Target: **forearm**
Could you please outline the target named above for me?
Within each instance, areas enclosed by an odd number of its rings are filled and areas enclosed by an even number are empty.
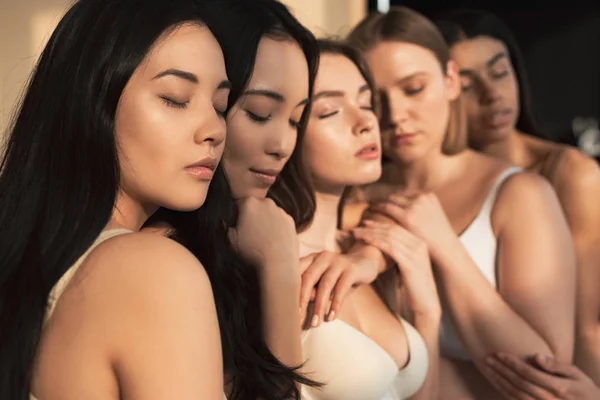
[[[301,343],[301,332],[299,306],[300,288],[300,279],[293,277],[288,273],[275,273],[261,277],[261,294],[263,325],[266,343],[275,356],[284,364],[291,367],[295,367],[304,363]],[[276,265],[269,269],[275,272],[283,268],[291,268],[291,266]]]
[[[506,352],[521,356],[525,356],[538,353],[556,356],[553,351],[551,345],[523,318],[517,314],[480,272],[465,250],[464,254],[457,254],[454,260],[448,260],[446,266],[440,268],[441,291],[448,311],[467,351],[477,366],[481,366],[487,355],[499,352]]]
[[[423,385],[419,391],[410,398],[413,400],[437,400],[439,397],[439,344],[440,318],[420,317],[416,317],[414,326],[423,339],[428,351],[429,366],[427,376]]]
[[[584,332],[579,332],[576,341],[575,364],[594,381],[596,385],[600,387],[600,325],[597,324],[595,327],[590,327]]]

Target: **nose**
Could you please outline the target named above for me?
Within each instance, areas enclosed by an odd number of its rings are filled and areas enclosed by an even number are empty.
[[[405,104],[400,95],[393,92],[382,93],[381,98],[382,109],[381,124],[381,128],[392,128],[400,125],[408,119],[408,109]]]
[[[267,140],[265,144],[265,152],[278,160],[285,159],[291,156],[295,147],[297,139],[297,129],[289,126],[282,126],[274,123],[267,135]]]
[[[480,103],[483,105],[491,105],[498,101],[502,97],[498,87],[493,83],[487,80],[482,80],[480,83]]]
[[[352,131],[354,135],[359,136],[357,135],[367,134],[372,132],[377,122],[375,114],[371,111],[363,110],[357,107],[354,111],[354,122],[352,127]]]
[[[226,128],[225,119],[215,110],[211,106],[211,110],[205,118],[203,118],[196,130],[194,138],[195,142],[199,144],[207,142],[211,143],[211,147],[217,147],[225,141],[226,135]]]

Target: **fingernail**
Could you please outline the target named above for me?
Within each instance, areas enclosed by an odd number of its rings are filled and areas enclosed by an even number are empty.
[[[547,363],[549,359],[548,356],[540,354],[538,354],[537,357],[538,361],[542,363]]]
[[[366,225],[372,225],[374,222],[375,221],[369,220],[365,220],[362,222]]]
[[[313,327],[317,327],[319,322],[319,317],[318,315],[314,315],[311,322],[311,326]]]
[[[299,307],[299,312],[301,316],[302,314],[302,307]]]
[[[333,310],[332,309],[328,315],[328,320],[331,321],[335,319],[336,312]]]
[[[496,361],[495,360],[493,356],[488,356],[485,358],[485,362],[489,365],[494,365]]]

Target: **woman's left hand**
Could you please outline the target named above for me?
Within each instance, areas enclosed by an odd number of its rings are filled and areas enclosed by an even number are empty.
[[[512,354],[497,354],[486,359],[487,369],[487,374],[496,387],[509,399],[546,400],[591,400],[600,399],[600,390],[593,381],[574,365],[559,362],[553,358],[537,355],[531,362],[527,362]]]
[[[369,208],[374,212],[382,214],[392,219],[425,242],[434,261],[452,258],[451,253],[460,243],[436,195],[432,193],[421,194],[409,196],[396,193],[375,201]]]

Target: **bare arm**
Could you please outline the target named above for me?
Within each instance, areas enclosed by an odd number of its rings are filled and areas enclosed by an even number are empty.
[[[299,272],[299,259],[293,259],[286,262],[271,261],[276,265],[268,265],[263,269],[270,273],[264,273],[261,279],[261,296],[263,315],[263,322],[266,342],[273,353],[284,364],[291,367],[300,366],[304,362],[301,343],[301,330],[299,304],[301,282]],[[295,272],[294,276],[286,271],[288,268]]]
[[[159,400],[177,398],[189,398],[223,400],[223,371],[218,321],[211,286],[203,267],[193,255],[174,242],[158,235],[140,233],[121,237],[106,243],[106,247],[98,250],[97,263],[102,262],[104,268],[100,269],[96,279],[87,278],[94,286],[86,289],[91,293],[105,293],[101,302],[84,302],[84,306],[89,306],[98,330],[106,339],[119,387],[120,398],[131,400]]]
[[[598,319],[600,314],[600,171],[596,161],[574,150],[567,150],[561,163],[556,182],[556,189],[573,237],[577,259],[578,287],[577,296],[576,353],[575,361],[596,383],[600,385],[600,328]]]
[[[509,179],[500,190],[492,218],[498,239],[497,267],[498,283],[498,293],[484,278],[462,246],[455,246],[456,250],[452,253],[447,252],[442,260],[438,260],[442,289],[449,309],[463,343],[477,366],[485,373],[484,357],[497,352],[509,352],[522,357],[536,353],[551,355],[562,361],[571,361],[574,338],[574,304],[575,276],[573,247],[567,225],[554,192],[548,183],[541,178],[530,174],[520,174]]]

